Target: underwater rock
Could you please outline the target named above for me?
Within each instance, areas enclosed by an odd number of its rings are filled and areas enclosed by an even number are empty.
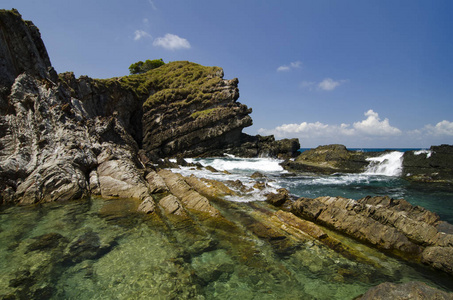
[[[65,237],[60,234],[56,233],[49,233],[34,238],[36,241],[27,246],[27,249],[25,253],[40,250],[38,251],[49,250],[63,246],[64,247],[68,242],[68,241]]]
[[[429,286],[422,282],[412,281],[406,283],[396,284],[388,282],[382,283],[377,286],[370,289],[363,295],[354,299],[359,300],[385,300],[390,299],[394,300],[417,299],[430,299],[449,300],[453,299],[453,293],[448,293],[435,288]]]
[[[77,237],[70,243],[65,251],[65,260],[74,263],[78,263],[84,260],[98,258],[107,253],[117,244],[113,241],[108,245],[101,245],[100,235],[92,231],[89,231]]]

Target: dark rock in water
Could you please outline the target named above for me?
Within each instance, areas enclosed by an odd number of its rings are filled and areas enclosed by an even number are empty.
[[[431,299],[448,300],[453,299],[453,293],[448,293],[435,288],[431,287],[426,284],[422,282],[413,281],[405,283],[398,284],[387,282],[381,284],[368,290],[365,294],[354,299],[358,300],[385,300],[390,299],[394,300],[417,299]]]
[[[263,178],[267,177],[265,175],[259,172],[255,172],[249,177],[256,179]]]
[[[89,231],[74,239],[68,246],[65,255],[65,261],[74,263],[78,263],[84,260],[90,259],[94,259],[98,258],[107,253],[116,245],[116,241],[112,241],[109,245],[101,245],[100,237],[96,232]]]
[[[48,234],[44,234],[33,239],[37,240],[29,245],[28,245],[27,249],[25,253],[40,250],[38,251],[49,250],[62,246],[65,246],[68,242],[68,241],[65,237],[60,234],[56,233],[50,233]]]
[[[442,182],[453,183],[453,145],[441,145],[439,146],[431,146],[430,150],[422,151],[408,151],[404,153],[403,160],[403,177],[414,181],[433,182]]]
[[[29,270],[20,270],[22,271],[17,271],[15,274],[15,278],[11,279],[9,283],[10,288],[11,287],[28,286],[29,286],[33,285],[36,281],[37,279],[33,276],[32,275]]]
[[[277,194],[273,193],[267,194],[266,197],[266,201],[271,204],[278,207],[283,205],[288,199],[289,201],[289,194],[288,190],[287,190],[283,188],[277,190],[278,193]]]
[[[295,172],[319,173],[323,174],[344,173],[362,173],[369,164],[366,158],[375,156],[379,153],[368,152],[368,153],[348,150],[344,145],[333,144],[333,145],[320,146],[314,149],[307,150],[302,153],[293,161],[286,161],[281,165],[286,169]]]

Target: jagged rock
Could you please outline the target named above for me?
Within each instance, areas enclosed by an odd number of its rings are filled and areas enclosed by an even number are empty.
[[[428,247],[423,251],[422,256],[422,262],[426,264],[430,265],[437,269],[439,269],[448,273],[453,274],[453,246],[447,247],[438,247],[432,246],[434,247]]]
[[[46,79],[56,82],[57,78],[56,73],[53,69],[46,49],[41,39],[40,33],[37,27],[30,21],[24,21],[18,11],[14,9],[9,11],[1,9],[0,12],[0,27],[1,25],[0,37],[0,111],[4,111],[8,109],[7,94],[8,96],[11,87],[17,76],[25,72],[37,78]]]
[[[435,182],[445,182],[449,183],[453,182],[453,145],[442,145],[438,146],[432,146],[428,151],[408,151],[403,154],[403,177],[414,181]]]
[[[167,214],[172,214],[177,215],[183,217],[187,217],[187,215],[183,207],[178,198],[173,195],[169,195],[159,200],[159,205],[164,208]]]
[[[270,193],[266,195],[266,201],[271,204],[278,207],[279,206],[283,205],[288,199],[289,201],[289,194],[288,190],[287,190],[283,188],[277,190],[277,194],[273,193]]]
[[[354,299],[361,300],[385,300],[389,299],[396,300],[417,299],[421,300],[424,299],[428,300],[429,299],[450,300],[453,299],[453,293],[448,293],[435,288],[431,287],[426,284],[422,282],[413,281],[409,282],[398,284],[387,282],[381,284],[368,290],[365,294]]]
[[[146,214],[149,214],[154,212],[155,210],[155,205],[153,200],[152,197],[148,197],[150,198],[146,198],[142,201],[137,210],[138,212],[142,212]]]
[[[417,258],[421,256],[423,262],[453,275],[453,267],[451,260],[453,253],[453,235],[441,231],[436,227],[440,219],[437,215],[418,206],[414,206],[402,199],[397,200],[380,196],[378,197],[366,197],[357,201],[339,197],[320,197],[315,199],[301,198],[292,204],[291,210],[295,214],[306,219],[332,228],[364,242],[369,243],[379,248],[394,251]],[[451,228],[443,223],[440,228]]]
[[[350,199],[331,197],[322,197],[315,199],[304,198],[297,200],[292,209],[294,213],[303,217],[307,217],[311,220],[333,228],[348,235],[386,250],[396,250],[417,256],[421,251],[419,247],[410,241],[405,235],[394,228],[380,223],[371,218],[368,218],[354,211],[355,201]],[[304,210],[308,208],[308,212]]]
[[[200,179],[192,175],[193,176],[185,177],[185,181],[199,193],[203,195],[208,198],[217,198],[227,196],[237,196],[237,193],[232,190],[225,184],[219,181],[207,179],[204,178]]]
[[[173,62],[144,74],[101,80],[82,76],[76,79],[73,73],[63,73],[58,78],[52,68],[38,30],[31,22],[23,21],[18,11],[0,10],[0,32],[0,203],[19,202],[26,204],[44,201],[71,200],[95,194],[106,196],[137,197],[143,200],[148,199],[146,211],[151,209],[152,202],[149,196],[148,185],[143,177],[145,166],[155,162],[158,157],[208,155],[240,146],[243,142],[242,128],[252,125],[251,109],[235,101],[239,98],[238,79],[224,80],[222,68],[204,67],[190,62]],[[286,141],[278,143],[269,137],[281,149],[289,148]],[[167,160],[166,167],[178,167]],[[122,171],[115,172],[115,167]]]
[[[182,175],[173,173],[169,170],[160,170],[158,173],[164,180],[171,193],[177,197],[186,208],[201,212],[207,213],[211,216],[219,216],[220,212],[210,204],[209,200],[205,197],[201,195],[192,188],[184,179]]]
[[[146,175],[146,179],[148,183],[150,192],[153,193],[162,193],[168,191],[168,188],[165,183],[161,176],[158,175],[156,171],[151,171]]]

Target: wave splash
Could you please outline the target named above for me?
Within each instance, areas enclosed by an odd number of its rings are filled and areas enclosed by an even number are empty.
[[[369,165],[363,174],[370,175],[398,176],[401,176],[402,172],[403,152],[397,151],[392,151],[394,152],[387,153],[378,157],[367,158],[367,161],[371,161]]]

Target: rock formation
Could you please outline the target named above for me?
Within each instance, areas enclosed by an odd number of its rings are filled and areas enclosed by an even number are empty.
[[[243,128],[252,124],[250,109],[236,101],[239,96],[237,79],[223,80],[223,69],[216,67],[205,67],[189,62],[173,62],[144,74],[101,80],[83,76],[77,79],[72,73],[55,74],[38,30],[31,21],[23,21],[17,10],[0,10],[0,202],[5,203],[19,202],[23,204],[45,201],[55,201],[76,199],[93,194],[99,194],[105,197],[132,197],[140,199],[147,203],[147,210],[152,212],[153,206],[145,176],[145,164],[161,157],[222,155],[229,150],[240,155],[254,156],[266,154],[273,155],[292,155],[298,149],[298,140],[277,142],[271,137],[250,137],[242,133]]]
[[[300,198],[292,204],[291,211],[295,214],[303,218],[337,230],[358,240],[384,250],[392,252],[405,258],[421,259],[423,262],[448,273],[453,274],[453,262],[451,258],[453,254],[453,226],[440,220],[437,215],[419,206],[414,206],[402,199],[397,200],[387,197],[375,196],[377,197],[366,197],[357,201],[339,197],[320,197],[315,199],[305,198]]]
[[[370,162],[365,159],[379,155],[379,153],[373,152],[369,152],[367,153],[348,150],[344,145],[333,144],[331,145],[319,146],[319,147],[305,151],[298,156],[294,161],[287,161],[282,164],[284,168],[295,172],[318,173],[324,174],[343,173],[358,173],[363,172]]]
[[[403,160],[403,176],[408,179],[416,181],[433,182],[445,182],[449,183],[453,182],[453,146],[449,145],[442,145],[438,146],[432,146],[429,150],[423,151],[408,151],[404,153]]]

